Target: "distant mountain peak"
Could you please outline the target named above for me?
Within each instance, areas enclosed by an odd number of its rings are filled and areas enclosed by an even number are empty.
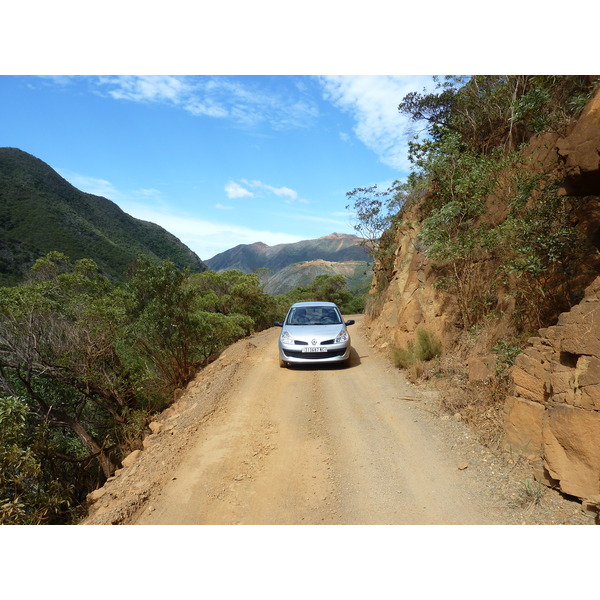
[[[334,233],[315,239],[269,246],[261,242],[246,245],[242,244],[219,254],[205,261],[209,268],[218,271],[238,269],[248,273],[253,272],[260,268],[266,268],[274,272],[293,264],[306,261],[323,260],[331,262],[364,261],[368,260],[367,251],[359,244],[362,240],[357,235]]]
[[[337,233],[335,232],[333,233],[316,239],[332,239],[349,238],[359,240],[358,236],[357,236],[353,234],[347,234]]]

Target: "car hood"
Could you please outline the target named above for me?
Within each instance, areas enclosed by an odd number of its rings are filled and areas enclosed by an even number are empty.
[[[293,326],[285,325],[283,329],[289,332],[289,333],[294,339],[308,341],[315,339],[321,341],[335,338],[346,326],[342,324],[338,324],[334,325],[307,325]]]

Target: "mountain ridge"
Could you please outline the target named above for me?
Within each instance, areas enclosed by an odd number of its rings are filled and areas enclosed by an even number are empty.
[[[179,268],[189,267],[193,272],[203,272],[208,266],[175,236],[156,224],[131,217],[109,199],[80,191],[39,158],[17,148],[0,147],[0,285],[11,285],[19,282],[36,259],[51,251],[63,252],[72,260],[91,257],[105,274],[114,279],[122,279],[131,263],[141,254],[158,259],[170,259]]]
[[[368,251],[360,245],[362,238],[352,234],[333,233],[319,238],[291,243],[286,243],[269,246],[261,242],[250,244],[241,244],[216,255],[205,262],[210,269],[218,271],[237,269],[247,273],[253,272],[260,268],[265,268],[275,272],[293,264],[317,260],[322,260],[330,262],[368,261]]]

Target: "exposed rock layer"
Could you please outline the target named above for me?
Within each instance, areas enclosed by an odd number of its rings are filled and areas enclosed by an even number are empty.
[[[600,494],[600,276],[587,290],[584,300],[569,312],[561,315],[557,325],[539,331],[539,337],[531,338],[529,347],[517,358],[512,373],[515,386],[514,396],[508,399],[505,407],[507,443],[510,448],[536,463],[539,478],[568,494],[584,498]]]

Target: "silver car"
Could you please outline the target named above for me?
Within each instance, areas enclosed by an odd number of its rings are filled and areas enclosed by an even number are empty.
[[[276,321],[275,325],[283,328],[278,342],[280,366],[284,367],[293,364],[339,363],[346,365],[350,356],[351,344],[351,339],[346,327],[355,323],[353,319],[344,322],[340,311],[336,304],[331,302],[299,302],[291,306],[283,323]]]

